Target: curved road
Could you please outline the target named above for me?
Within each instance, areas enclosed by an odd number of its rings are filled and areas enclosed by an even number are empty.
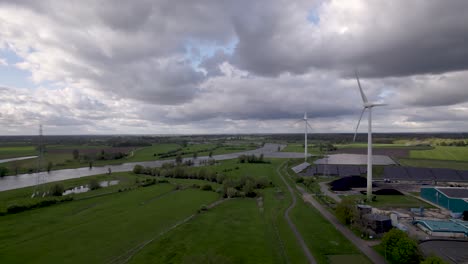
[[[50,172],[44,172],[29,174],[23,174],[12,176],[7,176],[0,178],[0,191],[4,191],[37,185],[36,184],[36,179],[40,176],[46,178],[47,182],[52,182],[89,176],[108,173],[109,169],[113,172],[121,172],[132,171],[134,166],[138,165],[154,167],[160,167],[163,163],[174,162],[174,160],[157,160],[155,161],[125,163],[118,165],[110,165],[90,168],[86,167],[71,169],[54,170]],[[304,154],[302,153],[288,152],[278,152],[278,147],[284,148],[284,145],[267,143],[262,147],[258,149],[248,151],[233,153],[218,155],[211,157],[216,160],[223,160],[234,159],[241,155],[258,155],[262,154],[267,158],[302,158]],[[212,159],[206,156],[196,158],[195,163],[200,163],[201,161],[210,159]],[[184,160],[191,160],[191,158],[185,158]]]
[[[306,244],[300,233],[297,229],[295,225],[292,221],[289,216],[289,212],[295,207],[297,201],[296,196],[293,189],[284,178],[282,174],[281,174],[279,170],[285,163],[284,163],[277,168],[277,173],[281,178],[287,187],[291,195],[292,199],[293,200],[291,204],[287,209],[284,214],[285,219],[287,220],[288,224],[293,232],[303,251],[307,258],[309,263],[313,264],[317,263]]]

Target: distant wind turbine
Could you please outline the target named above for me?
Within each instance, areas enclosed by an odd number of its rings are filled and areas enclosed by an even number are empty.
[[[363,108],[358,122],[355,131],[353,142],[355,142],[356,137],[359,126],[364,113],[367,108],[369,113],[368,120],[368,141],[367,162],[367,199],[370,203],[372,196],[372,168],[373,164],[372,147],[372,108],[378,106],[384,106],[387,104],[381,104],[368,102],[368,100],[362,89],[359,78],[356,71],[356,78],[359,89],[363,102]]]

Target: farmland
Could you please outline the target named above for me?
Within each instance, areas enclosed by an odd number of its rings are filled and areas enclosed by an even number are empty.
[[[409,157],[416,159],[423,159],[430,160],[428,159],[441,160],[465,161],[468,161],[468,147],[441,146],[437,146],[433,149],[427,150],[412,150]]]
[[[192,157],[195,152],[197,156],[207,156],[211,153],[214,155],[245,151],[257,148],[258,146],[253,144],[233,145],[223,145],[206,143],[202,144],[188,144],[184,147],[178,144],[172,143],[160,143],[145,147],[113,147],[106,145],[54,145],[46,146],[41,170],[45,170],[49,165],[51,170],[85,167],[90,165],[97,166],[119,164],[128,162],[147,161],[163,159],[173,159],[178,155],[185,157]],[[36,158],[27,160],[15,161],[0,164],[8,169],[8,175],[10,175],[35,172],[38,163]],[[34,146],[4,146],[0,148],[0,155],[4,158],[9,158],[35,155],[39,155]],[[73,156],[75,151],[78,157]]]
[[[134,263],[148,262],[159,260],[176,263],[202,263],[208,260],[217,260],[229,263],[276,263],[280,262],[305,263],[305,257],[282,215],[291,200],[276,172],[281,160],[272,160],[272,164],[240,164],[235,160],[228,160],[217,165],[201,168],[188,168],[189,172],[194,173],[202,169],[223,174],[232,179],[239,179],[247,175],[254,178],[268,177],[275,186],[257,190],[260,195],[256,198],[233,198],[197,214],[197,210],[222,198],[214,191],[222,186],[217,183],[194,179],[165,178],[127,173],[115,173],[68,180],[61,183],[65,189],[89,183],[90,179],[103,180],[120,180],[118,185],[78,194],[72,194],[73,201],[0,217],[0,261],[7,264],[12,261],[46,263],[66,258],[69,263],[96,262],[119,263],[128,258]],[[357,250],[314,210],[301,202],[292,213],[293,220],[300,230],[307,233],[306,242],[319,263],[328,263],[329,256],[347,254],[364,259]],[[38,201],[45,198],[29,198],[34,187],[29,187],[0,193],[2,211],[12,204],[26,204],[32,200]],[[169,180],[169,183],[160,183],[142,188],[138,186],[150,179]],[[203,191],[195,186],[211,184],[213,191]],[[327,243],[317,243],[316,235],[328,238]],[[312,218],[315,224],[309,225]],[[56,183],[48,183],[49,187]],[[180,224],[185,219],[186,223]]]

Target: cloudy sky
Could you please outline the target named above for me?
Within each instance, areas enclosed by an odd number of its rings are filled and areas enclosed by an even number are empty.
[[[464,0],[321,1],[179,0],[138,1],[92,0],[70,1],[0,0],[0,135],[35,134],[39,123],[43,123],[46,134],[104,134],[243,133],[302,132],[301,126],[292,124],[307,110],[314,132],[352,132],[361,111],[361,101],[353,73],[356,69],[369,99],[390,104],[374,111],[374,130],[385,132],[468,131],[468,2]],[[360,131],[366,130],[365,122]]]

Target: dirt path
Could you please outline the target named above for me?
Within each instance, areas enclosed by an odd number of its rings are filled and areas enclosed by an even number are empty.
[[[326,209],[312,197],[312,195],[307,192],[302,188],[300,186],[296,186],[302,195],[305,202],[309,203],[321,213],[323,217],[327,219],[330,223],[334,225],[337,230],[339,231],[350,241],[363,253],[374,263],[379,264],[384,264],[386,263],[383,257],[373,250],[370,246],[370,244],[356,236],[354,233],[345,226],[339,222],[337,218]]]
[[[277,173],[280,177],[287,187],[290,193],[292,198],[292,202],[291,204],[287,209],[284,214],[284,216],[287,222],[294,234],[308,260],[308,262],[313,264],[317,263],[306,244],[300,233],[297,229],[295,225],[292,221],[289,216],[290,211],[295,207],[297,200],[296,201],[296,196],[293,189],[284,178],[282,174],[280,173],[280,169],[286,163],[284,163],[277,168]]]
[[[321,182],[319,183],[322,193],[323,193],[328,196],[335,200],[338,203],[340,203],[342,199],[336,194],[330,191],[327,185],[330,182]]]

